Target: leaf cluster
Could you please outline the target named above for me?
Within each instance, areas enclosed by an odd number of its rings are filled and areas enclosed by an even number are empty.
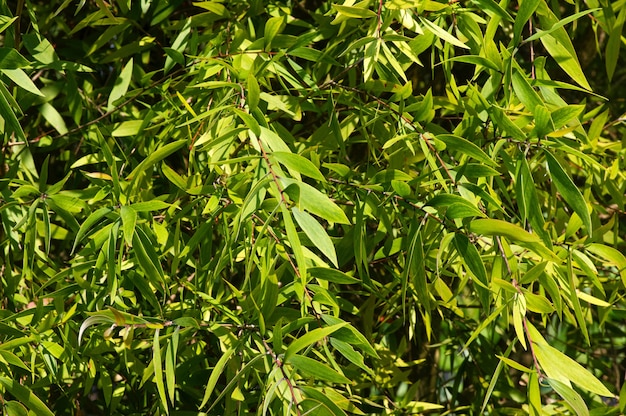
[[[625,372],[623,327],[626,274],[624,205],[623,84],[626,68],[621,50],[626,1],[419,1],[405,0],[325,2],[311,1],[86,1],[26,2],[0,6],[0,250],[0,402],[6,414],[259,414],[263,415],[432,414],[619,414],[626,405],[621,389]]]

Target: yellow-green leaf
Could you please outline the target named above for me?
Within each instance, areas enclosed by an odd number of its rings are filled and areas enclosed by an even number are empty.
[[[331,240],[326,231],[315,218],[306,212],[300,211],[297,207],[293,207],[292,210],[293,216],[300,227],[315,246],[317,248],[330,260],[335,267],[338,267],[337,257],[334,245]]]

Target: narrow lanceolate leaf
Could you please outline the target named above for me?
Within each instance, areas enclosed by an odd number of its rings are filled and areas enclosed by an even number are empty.
[[[324,364],[314,359],[297,354],[293,354],[286,362],[292,365],[302,374],[309,375],[318,380],[328,381],[334,383],[350,383],[349,379],[335,370]]]
[[[564,170],[554,156],[549,151],[544,150],[551,178],[557,189],[565,201],[579,216],[586,228],[588,234],[592,235],[592,228],[591,217],[585,200],[580,191],[569,176]]]
[[[614,395],[592,374],[577,362],[547,343],[536,343],[534,339],[535,351],[539,364],[544,372],[551,378],[559,381],[563,383],[569,383],[571,382],[588,391],[606,397],[613,397]]]
[[[315,246],[317,248],[330,260],[335,267],[338,267],[336,251],[331,239],[326,232],[326,230],[320,225],[318,221],[309,214],[303,211],[300,211],[297,207],[293,207],[292,210],[293,216],[300,227]]]
[[[169,407],[167,402],[167,398],[163,378],[160,344],[159,339],[159,329],[156,329],[154,334],[153,345],[153,360],[152,360],[154,371],[154,377],[161,404],[164,408],[167,414],[169,414]]]
[[[296,265],[297,269],[296,272],[300,277],[300,281],[303,289],[306,285],[307,268],[306,261],[299,237],[292,219],[291,214],[287,208],[281,204],[281,210],[288,242],[290,246],[296,261]],[[304,296],[303,292],[298,295]]]
[[[584,401],[580,395],[568,385],[564,383],[554,379],[547,379],[548,384],[571,406],[578,416],[589,416],[589,411]]]
[[[621,277],[622,282],[625,287],[626,285],[626,256],[616,249],[602,244],[594,243],[585,247],[587,251],[588,251],[600,257],[606,261],[610,265],[616,267]]]
[[[153,200],[149,201],[141,202],[130,205],[135,212],[147,212],[160,210],[169,208],[170,204],[160,200]]]
[[[17,68],[15,69],[3,69],[2,72],[17,85],[27,91],[33,94],[44,97],[44,95],[36,86],[29,77],[22,69]]]
[[[291,343],[286,351],[284,361],[287,361],[292,356],[307,347],[322,340],[344,326],[349,324],[345,322],[325,327],[317,328],[305,334]]]
[[[349,224],[349,221],[342,209],[329,198],[329,197],[312,186],[289,178],[285,178],[281,180],[287,193],[290,191],[286,189],[291,185],[295,185],[298,189],[299,193],[298,198],[299,207],[330,222],[344,224]]]
[[[255,75],[251,70],[247,80],[248,91],[247,89],[247,102],[249,111],[252,112],[257,109],[260,99],[260,87]]]
[[[494,167],[499,165],[493,160],[479,147],[473,143],[459,136],[445,134],[436,136],[438,139],[444,142],[450,151],[462,153],[467,155],[481,162]]]
[[[550,34],[540,38],[541,42],[550,55],[565,72],[578,84],[582,87],[588,90],[592,90],[588,82],[580,65],[580,63],[576,55],[562,44],[559,39],[555,38],[554,34]]]
[[[454,245],[466,266],[477,281],[476,289],[481,303],[485,311],[489,311],[490,300],[489,283],[485,266],[476,247],[471,243],[466,235],[458,233],[454,237]]]
[[[539,237],[535,234],[531,234],[519,226],[502,220],[492,219],[481,219],[470,222],[470,230],[475,233],[485,235],[494,235],[503,236],[513,241],[532,243],[540,241]]]
[[[511,136],[515,139],[522,141],[526,141],[526,135],[508,116],[500,107],[493,106],[490,111],[490,115],[493,120],[495,125],[501,130],[505,131],[507,135]]]
[[[443,40],[452,44],[455,46],[465,49],[469,49],[469,46],[468,46],[439,26],[433,23],[427,19],[420,16],[419,19],[422,24],[430,31],[437,36]]]
[[[479,219],[471,222],[470,227],[470,231],[477,234],[503,236],[510,240],[515,242],[521,246],[530,249],[544,259],[557,263],[563,262],[557,255],[543,244],[538,235],[530,233],[517,225],[502,220],[492,219]]]
[[[48,103],[44,103],[40,108],[40,113],[53,128],[60,134],[64,134],[68,132],[68,130],[64,120],[60,113],[59,113],[55,107]]]
[[[84,332],[89,326],[103,323],[111,325],[116,323],[114,318],[111,316],[106,316],[101,314],[99,315],[94,315],[89,317],[84,320],[79,329],[78,338],[78,345],[80,345],[82,338]]]
[[[45,405],[43,401],[36,396],[29,388],[20,384],[19,381],[4,377],[0,377],[0,383],[14,398],[18,400],[34,413],[39,416],[54,416],[54,413]]]
[[[25,135],[21,126],[7,98],[11,96],[10,94],[2,82],[0,82],[0,113],[5,122],[9,126],[4,127],[6,128],[8,127],[7,132],[13,132],[19,140],[26,141]]]
[[[606,61],[605,65],[608,78],[611,81],[616,69],[621,46],[622,46],[622,32],[626,19],[626,8],[621,7],[621,10],[616,21],[615,22],[609,33],[609,38],[605,49]]]
[[[188,140],[182,139],[175,142],[170,143],[160,148],[153,152],[145,159],[127,176],[131,179],[135,179],[137,175],[141,173],[146,172],[156,163],[162,160],[173,153],[180,149]]]
[[[271,155],[288,169],[322,182],[326,182],[326,180],[319,170],[311,161],[300,155],[286,152],[275,152]]]
[[[112,111],[115,107],[116,101],[123,97],[127,93],[132,75],[133,65],[133,59],[131,58],[124,67],[121,72],[119,77],[115,78],[115,83],[113,87],[109,96],[107,107],[107,111]]]
[[[238,344],[237,346],[232,347],[226,351],[223,354],[215,365],[212,371],[208,381],[206,385],[205,392],[201,403],[198,409],[202,409],[206,405],[214,390],[215,386],[227,363],[233,354],[237,350]]]
[[[168,397],[172,405],[175,405],[175,389],[176,385],[175,374],[177,354],[178,349],[179,333],[179,328],[177,327],[174,332],[167,346],[165,361],[165,373],[166,385],[169,395]]]
[[[92,227],[105,217],[105,216],[113,211],[113,209],[108,207],[104,207],[99,209],[91,214],[87,218],[80,227],[77,233],[72,249],[72,253],[73,253],[77,245]]]
[[[122,223],[122,228],[125,241],[128,246],[132,246],[132,242],[137,218],[137,212],[129,206],[122,206],[120,210],[120,216]]]
[[[514,45],[518,45],[523,30],[526,25],[531,18],[538,6],[541,0],[525,0],[520,2],[520,5],[515,19],[514,26]]]
[[[517,337],[519,341],[525,350],[527,349],[527,345],[524,331],[523,326],[523,322],[526,318],[526,302],[524,297],[521,293],[516,293],[514,297],[513,304],[513,319],[514,329]]]
[[[512,80],[512,84],[516,95],[519,99],[530,112],[534,114],[537,106],[543,106],[543,101],[536,91],[532,88],[525,75],[519,69],[513,70]]]
[[[164,284],[165,282],[164,272],[153,244],[145,233],[140,227],[136,227],[132,237],[132,247],[140,266],[144,271],[148,280],[152,282],[155,287],[161,288],[161,283]]]
[[[373,11],[365,7],[346,6],[337,4],[333,4],[332,7],[340,14],[346,17],[353,18],[365,18],[376,17],[376,13]]]

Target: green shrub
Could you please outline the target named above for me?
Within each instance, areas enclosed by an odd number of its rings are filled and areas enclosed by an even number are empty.
[[[624,59],[620,53],[626,1],[370,1],[181,1],[19,2],[0,6],[0,105],[2,148],[0,164],[0,292],[0,386],[3,410],[7,415],[143,414],[256,414],[287,415],[406,414],[619,414],[626,400],[615,396],[623,386],[626,264],[624,237]]]

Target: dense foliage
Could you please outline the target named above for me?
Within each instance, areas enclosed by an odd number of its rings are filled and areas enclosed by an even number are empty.
[[[624,101],[626,62],[621,52],[626,0],[471,0],[347,0],[334,3],[317,0],[109,1],[16,1],[0,3],[0,269],[0,403],[6,415],[173,414],[345,415],[350,414],[619,414],[626,406],[619,393],[624,383],[626,292]]]

